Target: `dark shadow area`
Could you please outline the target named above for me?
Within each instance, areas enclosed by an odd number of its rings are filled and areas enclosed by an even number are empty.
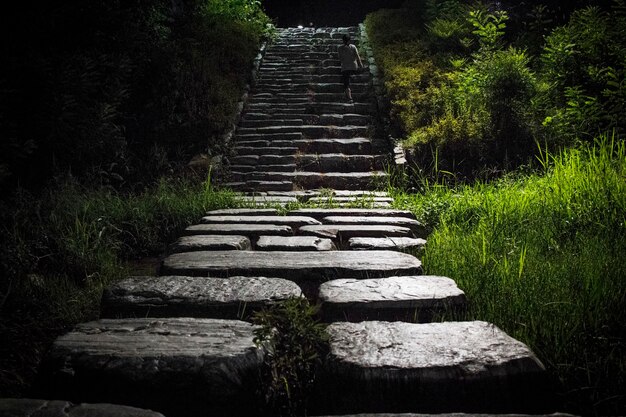
[[[267,13],[275,22],[277,26],[282,27],[298,26],[298,25],[319,27],[326,26],[352,26],[361,23],[370,12],[383,8],[397,8],[403,4],[405,0],[285,0],[264,0],[263,5]]]

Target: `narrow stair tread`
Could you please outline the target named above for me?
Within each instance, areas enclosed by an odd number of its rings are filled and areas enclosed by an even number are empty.
[[[321,225],[309,225],[300,227],[296,233],[306,235],[311,235],[326,238],[347,240],[354,237],[413,237],[412,229],[403,226],[385,225],[336,225],[325,224]]]
[[[258,216],[236,215],[210,215],[202,218],[201,221],[204,224],[243,224],[266,225],[286,225],[295,229],[305,225],[320,225],[321,222],[311,217],[301,216]]]
[[[293,235],[293,231],[291,227],[286,225],[260,224],[198,224],[187,227],[184,232],[185,235],[213,235],[217,234],[226,235],[240,235],[256,237],[262,235],[277,235],[286,236]]]
[[[265,251],[326,251],[335,250],[336,248],[331,239],[315,237],[316,236],[260,236],[256,246],[256,250]]]
[[[170,246],[170,252],[180,252],[206,250],[247,250],[251,249],[251,243],[248,237],[240,235],[198,235],[196,236],[183,236]]]
[[[316,208],[305,208],[289,211],[286,215],[309,216],[320,220],[325,217],[332,216],[363,216],[386,217],[405,217],[411,219],[415,219],[415,215],[411,212],[407,210],[385,209],[369,209],[347,208],[324,209]]]
[[[358,237],[348,239],[348,245],[349,249],[358,250],[404,250],[420,248],[424,247],[426,244],[426,240],[421,238],[397,237],[371,238]]]

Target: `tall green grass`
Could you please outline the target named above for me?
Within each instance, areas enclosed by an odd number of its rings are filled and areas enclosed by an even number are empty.
[[[95,190],[86,188],[73,181],[64,180],[52,185],[41,195],[34,196],[23,191],[16,193],[11,203],[3,202],[0,216],[0,396],[25,395],[35,373],[38,360],[55,337],[78,322],[98,317],[101,290],[114,280],[126,277],[130,272],[126,262],[137,258],[159,256],[187,225],[198,221],[207,210],[237,206],[234,193],[214,189],[209,179],[204,183],[196,179],[178,180],[160,180],[156,186],[138,194],[122,194],[106,188]]]
[[[555,378],[565,409],[586,415],[623,414],[626,410],[626,257],[626,145],[604,137],[594,145],[578,150],[569,150],[556,155],[541,153],[542,173],[508,178],[491,184],[479,183],[454,189],[430,185],[423,196],[398,193],[398,205],[412,210],[434,227],[423,259],[426,273],[451,276],[467,294],[471,306],[464,319],[479,319],[492,322],[531,346]]]

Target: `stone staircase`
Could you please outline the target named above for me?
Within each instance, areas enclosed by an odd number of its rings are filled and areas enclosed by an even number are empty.
[[[389,157],[383,140],[370,139],[374,131],[373,118],[376,113],[376,102],[370,93],[371,87],[369,71],[365,71],[353,77],[354,104],[346,102],[340,76],[340,66],[336,51],[344,33],[350,33],[358,45],[359,39],[358,28],[296,29],[278,29],[278,37],[267,50],[259,70],[255,86],[251,91],[238,128],[234,136],[234,155],[231,159],[232,182],[227,185],[236,190],[249,192],[290,191],[325,188],[344,190],[372,190],[387,176],[383,169]]]
[[[128,277],[104,291],[101,320],[82,324],[56,340],[41,367],[36,397],[84,403],[120,404],[73,407],[64,402],[29,400],[0,400],[0,412],[18,410],[14,415],[34,415],[32,410],[64,408],[66,415],[85,415],[80,407],[106,407],[91,416],[137,415],[178,417],[250,416],[259,414],[259,374],[266,352],[253,343],[254,326],[249,322],[252,312],[290,297],[305,297],[320,305],[319,319],[329,324],[330,352],[315,380],[308,415],[331,415],[413,413],[542,413],[554,411],[545,369],[529,348],[489,323],[477,321],[440,321],[444,314],[466,309],[466,297],[451,278],[422,275],[422,263],[414,256],[426,243],[425,229],[410,212],[388,208],[389,197],[360,189],[372,183],[325,179],[327,174],[350,173],[358,156],[378,158],[366,137],[339,139],[340,133],[324,123],[344,121],[352,132],[365,132],[372,108],[364,95],[359,99],[364,105],[351,107],[335,100],[340,91],[331,50],[342,30],[285,29],[267,56],[262,68],[274,68],[262,73],[237,135],[238,168],[242,181],[230,185],[255,192],[245,197],[251,201],[282,203],[329,198],[328,194],[306,188],[343,186],[341,191],[332,191],[333,199],[375,198],[385,209],[303,208],[280,215],[277,210],[258,207],[211,211],[170,246],[157,277]],[[332,156],[337,143],[347,162],[325,172],[318,161],[315,171],[297,171],[313,150]],[[312,87],[318,101],[304,102],[299,95]],[[366,168],[358,173],[364,178],[376,176]],[[130,407],[151,409],[157,412],[135,412]],[[310,183],[300,180],[308,175],[318,178]],[[273,153],[276,159],[260,159]],[[365,82],[356,85],[366,92]]]

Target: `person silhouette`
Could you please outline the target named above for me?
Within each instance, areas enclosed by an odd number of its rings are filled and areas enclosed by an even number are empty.
[[[359,68],[363,68],[363,64],[360,57],[357,47],[353,44],[350,43],[351,39],[350,35],[344,34],[342,38],[344,44],[338,47],[338,53],[341,66],[341,78],[345,91],[345,95],[349,102],[353,103],[351,88],[351,76],[357,73]]]

